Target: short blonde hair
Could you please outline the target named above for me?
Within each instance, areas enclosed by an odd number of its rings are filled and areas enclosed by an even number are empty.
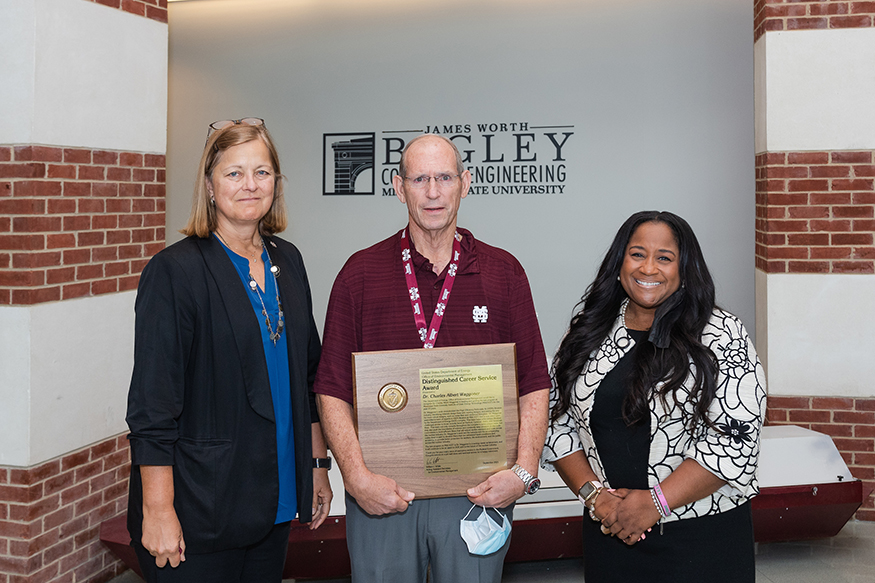
[[[264,125],[253,126],[242,124],[233,124],[213,133],[208,139],[198,167],[196,183],[194,189],[191,212],[187,224],[180,232],[187,236],[195,235],[201,238],[206,238],[217,228],[217,212],[214,204],[210,204],[210,196],[206,186],[206,180],[211,180],[212,174],[222,155],[229,148],[260,138],[267,147],[275,176],[273,200],[271,207],[259,223],[260,234],[271,235],[285,230],[288,224],[283,192],[283,182],[277,150],[269,133]]]

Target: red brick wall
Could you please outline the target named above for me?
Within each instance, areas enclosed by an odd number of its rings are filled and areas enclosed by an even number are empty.
[[[756,156],[756,267],[768,273],[875,273],[875,151],[784,152],[769,152]]]
[[[768,396],[767,425],[781,425],[792,424],[830,435],[853,476],[863,481],[867,488],[875,488],[875,398],[807,397],[785,396]],[[856,518],[860,520],[875,521],[875,497],[870,496],[856,513]]]
[[[851,28],[875,27],[875,1],[868,0],[862,1],[834,0],[823,1],[801,0],[754,0],[754,41],[768,31]]]
[[[142,269],[150,257],[165,246],[165,156],[132,152],[23,145],[0,145],[0,305],[25,305],[135,289]]]
[[[0,466],[0,583],[96,583],[106,581],[125,570],[123,564],[111,554],[98,539],[99,523],[126,511],[130,458],[126,433],[61,456],[32,468],[23,469]]]
[[[167,23],[167,0],[89,0],[99,4],[118,9],[134,14],[152,19],[161,22]]]

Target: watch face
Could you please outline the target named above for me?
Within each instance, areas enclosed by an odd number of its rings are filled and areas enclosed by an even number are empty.
[[[586,482],[580,489],[579,493],[581,497],[587,500],[597,491],[597,487],[591,482]]]
[[[538,478],[534,478],[529,484],[527,488],[527,494],[531,495],[537,492],[540,487],[541,482]]]

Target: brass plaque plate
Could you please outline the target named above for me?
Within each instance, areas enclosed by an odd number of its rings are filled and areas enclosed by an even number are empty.
[[[391,413],[403,410],[407,403],[408,399],[408,394],[405,388],[399,384],[395,383],[388,383],[381,388],[378,394],[377,399],[380,406],[386,412]]]

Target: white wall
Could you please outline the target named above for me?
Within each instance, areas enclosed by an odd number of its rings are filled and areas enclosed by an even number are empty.
[[[136,292],[125,292],[44,304],[31,309],[31,416],[33,425],[30,451],[31,461],[48,459],[80,446],[98,441],[127,429],[125,422],[126,400],[133,362],[133,308]]]
[[[757,151],[829,150],[872,149],[875,142],[875,107],[873,103],[875,88],[875,28],[770,32],[759,38],[755,46],[757,78]]]
[[[163,23],[83,0],[6,0],[0,4],[0,17],[5,24],[0,40],[0,80],[0,144],[40,144],[162,153],[166,150],[167,56],[168,27]]]
[[[36,7],[34,1],[7,1],[0,4],[0,18],[7,24],[0,39],[0,53],[3,57],[0,61],[0,102],[0,143],[13,143],[16,139],[27,138],[31,130],[33,116],[35,39],[36,33],[34,25]],[[23,139],[23,143],[28,143],[30,139]]]
[[[850,274],[771,274],[764,276],[757,277],[758,297],[764,297],[768,324],[768,347],[766,364],[769,383],[769,393],[775,395],[793,395],[867,397],[875,396],[875,346],[873,330],[875,323],[875,276]]]
[[[124,431],[127,390],[133,363],[133,304],[137,293],[132,291],[24,307],[0,307],[0,404],[0,465],[30,466]]]
[[[0,465],[26,465],[29,458],[30,440],[30,377],[31,373],[30,356],[30,308],[2,306],[0,310],[0,404]]]
[[[431,125],[524,122],[531,126],[568,125],[575,134],[566,147],[568,178],[564,194],[545,196],[469,196],[462,204],[459,222],[483,240],[510,250],[529,272],[547,352],[554,351],[572,312],[618,227],[633,212],[644,209],[668,209],[685,217],[697,232],[717,282],[719,301],[754,329],[754,227],[752,6],[749,0],[673,0],[669,2],[544,0],[539,2],[482,1],[280,2],[273,0],[202,0],[170,4],[170,85],[168,163],[168,233],[171,238],[188,216],[194,174],[210,121],[256,115],[264,118],[277,141],[287,182],[291,224],[285,236],[300,246],[309,270],[317,320],[321,325],[334,276],[351,253],[387,236],[405,225],[405,208],[391,196],[322,196],[322,134],[342,132],[375,132],[378,142],[390,130],[424,130]],[[498,132],[494,139],[512,146],[512,134]]]

